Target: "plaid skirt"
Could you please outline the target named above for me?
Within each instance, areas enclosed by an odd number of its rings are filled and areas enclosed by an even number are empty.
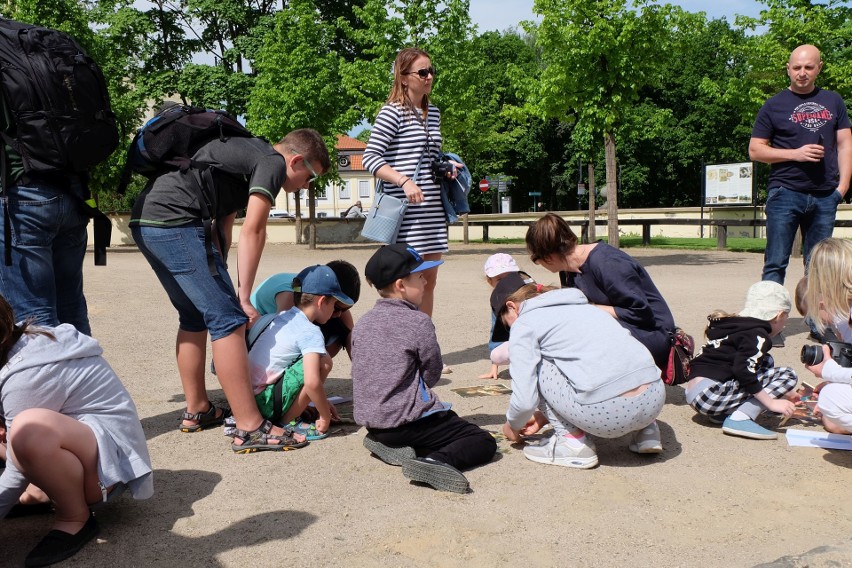
[[[699,393],[689,404],[699,413],[710,416],[725,416],[733,413],[736,409],[753,395],[743,390],[738,382],[734,378],[723,382],[716,382]],[[775,399],[779,399],[797,387],[798,378],[794,370],[787,367],[773,367],[774,361],[771,356],[766,355],[757,370],[757,378],[765,392]]]

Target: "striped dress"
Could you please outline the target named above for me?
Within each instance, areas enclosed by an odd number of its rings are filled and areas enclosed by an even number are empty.
[[[383,106],[376,119],[363,158],[363,165],[374,175],[384,165],[389,165],[401,174],[409,177],[420,187],[424,196],[424,202],[409,205],[396,242],[406,242],[421,254],[446,252],[448,248],[447,222],[441,199],[441,186],[433,179],[430,166],[432,160],[440,156],[442,139],[440,131],[440,111],[435,105],[428,106],[427,122],[430,141],[428,154],[423,154],[427,144],[427,137],[422,119],[399,104],[391,103]],[[399,186],[384,182],[384,191],[395,197],[405,198],[404,191]],[[414,174],[421,157],[422,163],[416,180]]]

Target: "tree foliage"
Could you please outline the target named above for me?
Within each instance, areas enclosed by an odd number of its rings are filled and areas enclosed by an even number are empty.
[[[738,17],[733,24],[648,0],[629,5],[626,0],[536,0],[534,9],[542,21],[525,23],[522,30],[479,33],[470,21],[468,0],[154,0],[8,0],[0,11],[4,15],[72,33],[105,70],[115,111],[127,142],[150,109],[165,98],[226,110],[245,119],[252,130],[274,141],[292,128],[309,126],[320,130],[332,148],[336,135],[372,121],[390,91],[392,60],[401,48],[414,45],[428,50],[438,71],[432,98],[441,109],[445,149],[462,155],[476,179],[499,175],[513,179],[510,193],[515,210],[532,208],[530,193],[538,193],[548,209],[581,208],[575,184],[586,179],[580,163],[606,163],[609,204],[630,207],[693,206],[700,202],[701,163],[744,162],[754,116],[765,99],[789,85],[783,66],[795,45],[812,42],[823,51],[825,66],[817,84],[852,98],[852,8],[842,0],[762,0],[764,8],[757,18]],[[93,172],[92,183],[106,209],[128,208],[132,199],[111,195],[123,165],[124,147]],[[471,197],[474,211],[492,211],[498,196],[475,191]]]

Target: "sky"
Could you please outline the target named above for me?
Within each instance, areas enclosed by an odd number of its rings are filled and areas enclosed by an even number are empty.
[[[473,22],[477,24],[480,33],[487,31],[503,31],[511,27],[518,26],[519,22],[533,19],[533,0],[470,0],[470,14]],[[732,25],[736,14],[757,17],[760,11],[765,5],[755,0],[667,0],[658,0],[658,3],[668,3],[680,6],[687,11],[692,12],[704,11],[712,18],[726,18]]]

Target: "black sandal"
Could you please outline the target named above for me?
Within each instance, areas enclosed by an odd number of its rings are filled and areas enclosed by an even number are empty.
[[[181,420],[187,420],[197,422],[195,425],[185,425],[181,423],[179,426],[180,431],[186,433],[195,433],[209,427],[222,425],[227,417],[231,416],[231,411],[229,407],[225,406],[221,408],[221,414],[217,415],[218,408],[210,402],[210,407],[208,411],[201,413],[191,414],[186,411],[182,413]]]
[[[307,441],[298,442],[293,435],[294,431],[289,428],[284,428],[284,435],[274,435],[269,433],[273,425],[269,420],[264,420],[259,428],[249,432],[237,429],[234,439],[238,439],[243,443],[239,444],[233,443],[231,446],[234,453],[243,454],[252,453],[260,451],[286,451],[301,448],[309,444]],[[268,443],[271,441],[275,443]]]

